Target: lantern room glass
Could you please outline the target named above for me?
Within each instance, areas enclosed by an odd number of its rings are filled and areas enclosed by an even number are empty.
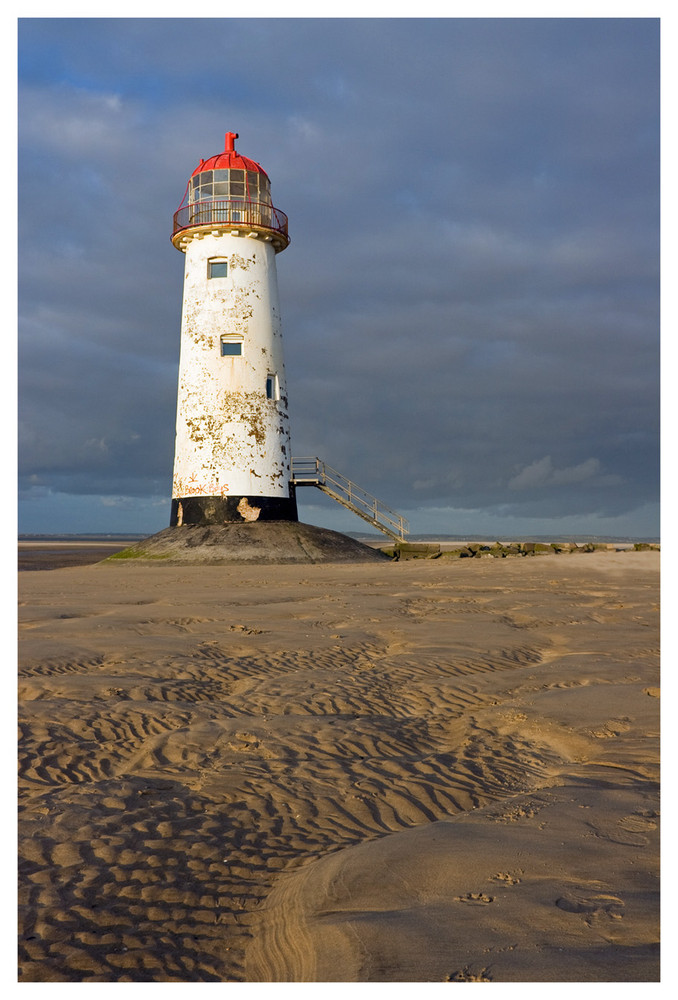
[[[186,203],[188,225],[205,225],[213,223],[233,223],[241,225],[270,228],[273,222],[274,210],[272,205],[269,179],[263,172],[234,167],[226,169],[204,170],[192,176],[189,183]]]
[[[215,200],[236,201],[245,201],[254,205],[271,206],[270,185],[267,177],[260,172],[241,169],[205,170],[191,178],[189,190],[189,204]]]

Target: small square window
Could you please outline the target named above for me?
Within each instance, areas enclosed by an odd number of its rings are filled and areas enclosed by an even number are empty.
[[[219,278],[227,276],[227,261],[208,261],[208,278]]]
[[[222,357],[229,356],[242,356],[242,340],[226,337],[222,337],[220,342],[221,354]]]

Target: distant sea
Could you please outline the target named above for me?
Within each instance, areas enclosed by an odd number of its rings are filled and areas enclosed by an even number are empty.
[[[18,534],[18,542],[27,541],[34,542],[38,541],[61,542],[111,542],[139,540],[148,537],[148,533],[82,533],[60,534]]]
[[[515,542],[521,541],[548,542],[565,542],[569,541],[579,543],[595,542],[602,543],[627,543],[642,542],[659,545],[660,537],[589,535],[562,535],[558,534],[548,535],[527,534],[515,535],[488,535],[468,533],[462,535],[438,533],[429,534],[409,534],[406,540],[414,542],[462,542],[467,541],[490,542],[498,541]],[[102,542],[135,541],[148,537],[148,533],[83,533],[61,534],[19,534],[18,541],[80,542]],[[385,534],[379,533],[344,531],[343,534],[361,541],[373,541],[385,538]]]

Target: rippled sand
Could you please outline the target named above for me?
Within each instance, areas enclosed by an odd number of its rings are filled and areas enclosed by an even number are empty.
[[[176,567],[157,565],[99,565],[20,574],[20,976],[21,981],[160,982],[275,981],[649,981],[658,980],[658,553],[613,552],[496,560],[422,561],[363,565]]]

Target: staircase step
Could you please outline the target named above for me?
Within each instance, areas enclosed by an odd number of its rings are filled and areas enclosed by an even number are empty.
[[[405,519],[375,497],[320,460],[315,458],[292,459],[292,476],[291,481],[294,486],[315,486],[378,529],[397,541],[402,541],[409,531],[409,527]]]

